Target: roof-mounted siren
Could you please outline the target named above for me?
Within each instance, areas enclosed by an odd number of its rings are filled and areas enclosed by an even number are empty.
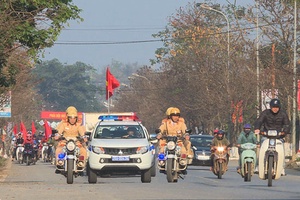
[[[140,121],[135,112],[125,112],[123,113],[112,113],[104,115],[100,115],[98,118],[99,120],[104,121]]]

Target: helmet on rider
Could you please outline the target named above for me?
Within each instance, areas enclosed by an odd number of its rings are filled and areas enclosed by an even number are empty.
[[[77,122],[78,114],[77,109],[73,106],[71,106],[67,108],[66,113],[67,120],[70,124],[70,121],[68,120],[73,119],[75,118],[76,119],[75,123]]]
[[[219,131],[219,129],[217,127],[213,132],[214,136],[216,136]]]
[[[170,107],[166,110],[166,114],[168,118],[170,115],[171,110],[175,107]]]
[[[251,125],[249,124],[245,124],[244,127],[244,131],[246,134],[246,136],[248,136],[251,130]]]
[[[174,107],[174,109],[173,107],[170,111],[170,116],[180,116],[180,110],[179,109]]]
[[[270,108],[271,112],[275,114],[278,113],[281,107],[281,103],[279,99],[275,98],[271,100],[270,103]]]
[[[217,134],[217,138],[218,140],[222,140],[224,138],[225,132],[223,130],[219,130]]]
[[[270,103],[270,108],[276,107],[281,108],[281,103],[279,99],[275,98],[271,100]]]

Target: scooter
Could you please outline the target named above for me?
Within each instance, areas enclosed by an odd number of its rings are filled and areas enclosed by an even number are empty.
[[[24,148],[23,144],[19,144],[17,145],[16,154],[16,160],[17,160],[20,165],[23,159],[23,152]]]
[[[217,179],[222,179],[222,175],[224,175],[227,170],[228,160],[228,150],[226,146],[217,146],[219,147],[214,147],[212,154],[214,155],[213,160],[213,168],[212,170],[214,174],[219,178]]]
[[[244,179],[245,182],[250,182],[251,180],[252,175],[254,174],[254,170],[256,166],[257,159],[256,158],[256,151],[257,145],[252,143],[243,143],[245,144],[241,144],[241,149],[243,150],[241,154],[241,175]]]
[[[263,180],[269,179],[268,180],[268,186],[272,186],[272,180],[274,179],[276,180],[280,178],[283,167],[284,157],[284,147],[283,142],[279,139],[280,137],[280,132],[276,130],[269,130],[265,132],[260,133],[267,138],[263,142],[260,149],[259,156],[259,178]]]

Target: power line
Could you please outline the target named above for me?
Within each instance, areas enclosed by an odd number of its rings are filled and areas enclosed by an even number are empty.
[[[181,39],[179,38],[171,38],[167,39],[156,39],[146,40],[128,41],[113,41],[109,42],[93,41],[72,41],[60,42],[56,42],[53,44],[60,45],[107,45],[130,44],[149,43],[167,41],[171,41],[175,39]],[[232,33],[243,31],[256,29],[258,27],[254,26],[256,27],[252,27],[240,29],[232,31],[229,32]],[[221,32],[217,33],[212,33],[203,35],[205,38],[205,36],[208,37],[216,35],[225,34],[229,33],[228,32],[228,31]],[[263,25],[259,26],[259,28],[270,26],[276,24],[274,23],[275,24],[271,24]],[[182,38],[182,39],[186,39],[190,37],[184,37],[186,38]]]

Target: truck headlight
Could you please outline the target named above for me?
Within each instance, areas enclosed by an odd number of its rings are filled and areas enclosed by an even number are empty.
[[[97,154],[104,154],[105,152],[103,148],[101,147],[96,146],[92,146],[92,151]]]
[[[143,154],[147,152],[148,151],[148,147],[146,146],[141,146],[143,147],[138,147],[136,151],[137,154]]]

